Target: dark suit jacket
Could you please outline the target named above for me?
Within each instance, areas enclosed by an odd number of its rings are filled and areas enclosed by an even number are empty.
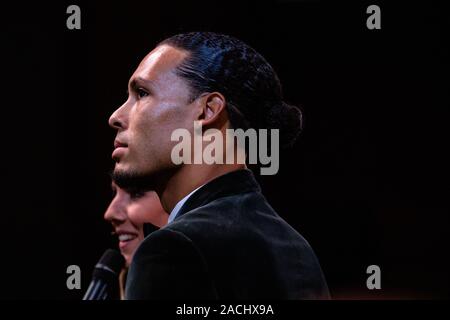
[[[328,288],[316,256],[307,241],[274,211],[261,193],[259,186],[250,170],[238,170],[219,177],[206,184],[194,193],[185,203],[172,223],[150,234],[142,243],[135,253],[128,275],[126,289],[126,299],[243,299],[264,298],[287,299],[318,299],[329,298]]]

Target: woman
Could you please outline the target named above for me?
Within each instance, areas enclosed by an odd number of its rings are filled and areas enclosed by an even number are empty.
[[[113,182],[112,185],[114,196],[104,215],[104,219],[111,223],[114,229],[113,233],[118,237],[119,243],[118,245],[121,253],[124,257],[126,262],[126,266],[122,271],[119,277],[120,296],[122,300],[124,296],[124,287],[128,268],[132,260],[134,253],[144,238],[144,231],[143,229],[144,223],[149,223],[159,228],[167,224],[168,215],[161,206],[159,198],[155,192],[151,191],[141,194],[131,194],[120,188]]]

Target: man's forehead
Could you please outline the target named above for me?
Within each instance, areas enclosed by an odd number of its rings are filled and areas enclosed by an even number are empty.
[[[156,81],[159,76],[163,76],[168,74],[176,68],[184,59],[188,54],[186,51],[166,45],[162,45],[157,47],[153,50],[143,59],[134,73],[130,80],[132,80],[135,78],[140,78],[152,81]]]

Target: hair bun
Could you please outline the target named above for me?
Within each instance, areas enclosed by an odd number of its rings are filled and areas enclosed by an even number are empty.
[[[298,107],[288,104],[282,101],[276,104],[271,106],[266,114],[266,120],[267,128],[272,129],[280,129],[280,145],[283,147],[291,147],[296,141],[299,135],[303,128],[303,116],[301,111]]]

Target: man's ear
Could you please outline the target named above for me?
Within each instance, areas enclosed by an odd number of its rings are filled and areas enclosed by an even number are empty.
[[[201,106],[201,113],[199,115],[197,120],[202,122],[202,127],[215,126],[220,126],[224,119],[225,113],[225,108],[226,102],[224,96],[218,92],[214,92],[210,93],[207,93],[202,96],[200,100]]]

